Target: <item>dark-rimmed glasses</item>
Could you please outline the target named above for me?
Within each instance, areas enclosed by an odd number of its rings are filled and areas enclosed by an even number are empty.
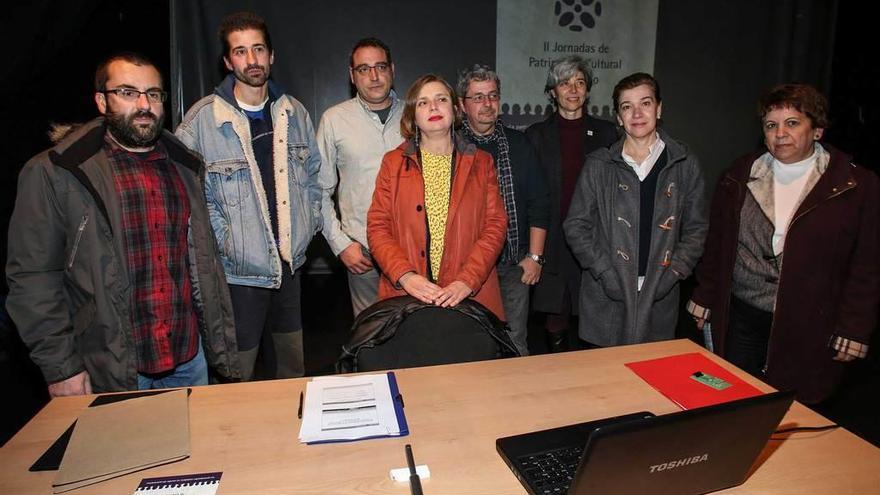
[[[380,62],[373,65],[363,64],[357,66],[351,69],[355,72],[360,76],[364,76],[368,75],[371,69],[375,69],[379,74],[384,74],[388,72],[390,68],[390,64],[386,62]]]
[[[149,89],[145,91],[140,91],[133,88],[113,88],[100,91],[101,93],[108,94],[114,94],[124,100],[131,102],[137,101],[142,94],[146,96],[149,102],[154,103],[163,103],[167,98],[167,92],[159,89]]]
[[[464,99],[473,101],[474,103],[481,104],[488,100],[488,101],[492,102],[496,102],[500,100],[500,93],[493,92],[487,95],[488,94],[479,93],[475,95],[471,96],[465,96]]]

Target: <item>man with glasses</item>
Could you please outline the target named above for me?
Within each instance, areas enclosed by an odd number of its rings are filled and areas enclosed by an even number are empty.
[[[77,395],[102,392],[200,385],[208,384],[208,365],[227,378],[237,378],[238,364],[230,301],[211,228],[202,185],[203,162],[163,128],[165,94],[160,73],[154,64],[139,54],[125,53],[108,58],[96,70],[94,99],[102,117],[74,129],[54,147],[30,160],[20,173],[15,209],[10,221],[7,273],[10,291],[6,306],[47,382],[50,396]]]
[[[263,19],[250,11],[227,15],[221,22],[218,34],[226,67],[230,72],[213,93],[196,103],[175,132],[185,144],[205,158],[207,170],[206,193],[211,219],[231,292],[243,379],[253,379],[259,354],[263,357],[261,369],[265,378],[285,378],[301,376],[305,373],[302,336],[300,268],[305,263],[307,246],[320,226],[320,189],[316,180],[321,161],[310,116],[302,104],[269,79],[274,57],[270,35]]]
[[[366,217],[372,198],[375,182],[384,154],[398,146],[403,140],[399,130],[403,104],[392,89],[394,70],[390,49],[377,38],[366,38],[357,42],[351,52],[349,74],[357,93],[354,97],[330,108],[322,115],[317,134],[318,144],[325,163],[320,173],[320,181],[323,192],[321,208],[324,224],[323,234],[334,254],[338,256],[348,270],[348,280],[354,316],[376,301],[379,281],[379,274],[370,255],[366,235]],[[335,192],[336,204],[332,201]]]
[[[508,229],[505,245],[496,267],[501,288],[502,300],[512,339],[521,355],[528,355],[527,336],[527,324],[529,308],[529,288],[539,281],[544,260],[544,244],[549,218],[549,192],[534,149],[523,133],[507,127],[499,120],[500,94],[501,84],[498,75],[487,66],[477,64],[460,72],[457,86],[460,108],[465,117],[463,132],[479,148],[492,154],[508,218]]]

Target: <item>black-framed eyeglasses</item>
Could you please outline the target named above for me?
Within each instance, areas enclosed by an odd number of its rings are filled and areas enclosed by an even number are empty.
[[[362,64],[352,68],[352,71],[356,72],[358,75],[365,76],[369,73],[371,69],[375,69],[378,73],[383,74],[387,73],[390,68],[390,64],[386,62],[379,62],[373,65]]]
[[[149,89],[145,91],[140,91],[133,88],[111,88],[99,92],[106,94],[113,94],[127,101],[133,102],[139,99],[141,94],[145,95],[150,103],[162,103],[167,99],[168,93],[162,90],[156,89]]]
[[[475,95],[471,96],[465,96],[464,99],[473,101],[474,103],[481,104],[486,101],[495,102],[499,101],[501,96],[500,93],[495,92],[487,94],[479,93]]]

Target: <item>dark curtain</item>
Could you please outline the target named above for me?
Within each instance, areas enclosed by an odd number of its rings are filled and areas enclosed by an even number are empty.
[[[293,2],[259,1],[208,1],[172,0],[172,77],[178,84],[173,114],[179,119],[187,109],[201,97],[211,93],[223,74],[219,41],[216,34],[220,18],[229,13],[242,10],[254,11],[266,19],[272,38],[275,55],[273,78],[307,107],[316,126],[324,109],[352,96],[348,72],[348,58],[351,47],[359,39],[372,36],[382,39],[391,49],[396,70],[395,89],[402,96],[413,80],[428,72],[437,72],[454,85],[458,69],[476,62],[493,63],[495,58],[495,25],[496,7],[494,1],[449,0],[444,2],[417,0],[389,0],[381,2],[342,1],[332,2],[309,0]]]
[[[655,73],[662,87],[664,125],[672,136],[687,143],[700,159],[711,192],[717,179],[735,158],[755,149],[763,141],[757,115],[757,99],[764,90],[778,83],[795,81],[811,83],[827,94],[829,89],[836,20],[837,2],[824,0],[795,0],[767,2],[760,0],[728,1],[716,0],[661,0],[655,64]]]
[[[0,157],[0,170],[4,171],[0,186],[0,262],[5,265],[6,257],[8,221],[13,208],[17,172],[26,160],[49,143],[46,134],[48,127],[46,119],[39,119],[49,106],[54,106],[60,118],[68,118],[84,105],[71,101],[64,101],[62,96],[71,91],[87,90],[91,85],[91,81],[60,77],[54,69],[59,59],[79,36],[79,32],[93,14],[99,1],[66,2],[57,6],[47,0],[13,4],[0,23],[0,29],[10,41],[11,54],[0,67],[0,135],[6,144]],[[5,276],[0,279],[0,293],[7,293]]]
[[[880,134],[880,100],[874,97],[880,89],[880,69],[876,48],[876,17],[871,13],[871,3],[844,2],[839,5],[830,95],[831,117],[831,127],[826,134],[826,139],[840,148],[853,154],[856,163],[880,172],[880,150],[877,146],[877,138]]]

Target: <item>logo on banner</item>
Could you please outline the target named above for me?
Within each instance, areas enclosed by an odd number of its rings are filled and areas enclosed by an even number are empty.
[[[580,32],[586,29],[591,29],[595,27],[596,23],[596,17],[601,16],[602,10],[601,2],[594,2],[594,0],[557,0],[555,3],[554,12],[557,17],[557,22],[560,27],[568,29],[575,32]],[[592,5],[592,13],[588,11]]]
[[[550,67],[563,57],[574,55],[581,57],[591,73],[592,85],[584,112],[613,122],[612,94],[615,83],[628,74],[653,71],[659,0],[519,0],[497,1],[496,69],[504,81],[504,95],[500,109],[502,118],[506,124],[521,128],[552,116],[556,109],[544,91]]]

